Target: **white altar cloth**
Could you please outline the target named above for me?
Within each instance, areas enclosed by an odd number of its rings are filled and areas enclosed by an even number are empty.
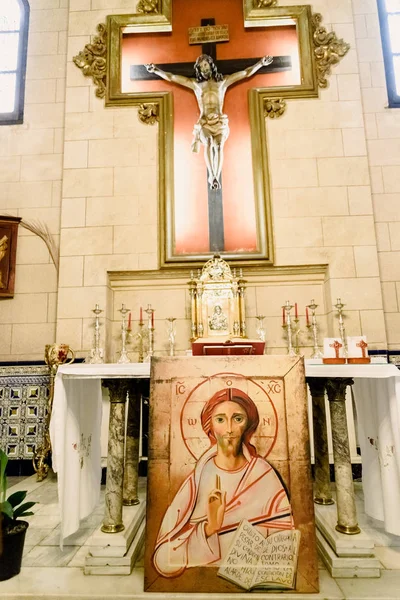
[[[53,406],[50,427],[50,433],[52,448],[52,468],[58,475],[58,494],[61,517],[61,541],[79,529],[80,520],[88,516],[99,503],[101,478],[101,454],[100,439],[102,412],[102,401],[101,380],[115,378],[150,378],[150,363],[110,364],[82,364],[61,365],[58,369],[55,382]]]
[[[400,537],[400,370],[392,364],[346,365],[312,365],[306,360],[306,377],[350,377],[354,379],[353,391],[356,404],[358,435],[361,450],[362,468],[362,477],[366,514],[374,518],[384,522],[384,530]]]

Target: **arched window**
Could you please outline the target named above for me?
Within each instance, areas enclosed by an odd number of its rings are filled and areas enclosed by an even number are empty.
[[[28,30],[29,22],[29,5],[27,0],[2,0],[0,4],[0,125],[8,125],[23,122],[26,62]]]
[[[393,108],[400,107],[400,0],[378,0],[378,4],[382,43],[385,67],[389,106]]]

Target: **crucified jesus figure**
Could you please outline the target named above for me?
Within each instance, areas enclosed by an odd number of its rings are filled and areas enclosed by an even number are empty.
[[[228,116],[223,113],[224,100],[227,88],[233,84],[254,74],[261,68],[270,64],[274,59],[269,56],[265,56],[255,64],[245,69],[226,76],[219,73],[212,57],[203,54],[198,57],[194,66],[195,78],[190,78],[163,71],[152,63],[145,65],[148,71],[166,80],[188,88],[194,91],[200,111],[200,116],[194,127],[192,148],[192,152],[198,152],[200,143],[204,144],[204,155],[208,173],[208,181],[211,189],[217,189],[221,187],[220,179],[223,161],[223,150],[225,142],[229,135],[229,127]]]

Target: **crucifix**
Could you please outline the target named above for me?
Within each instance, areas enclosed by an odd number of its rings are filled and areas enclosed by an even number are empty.
[[[194,91],[200,111],[200,116],[194,127],[192,150],[197,153],[201,142],[204,147],[204,155],[208,173],[208,203],[209,243],[211,251],[224,251],[224,235],[222,185],[223,148],[229,133],[228,116],[223,113],[223,106],[226,90],[231,85],[258,72],[269,72],[290,69],[290,57],[262,57],[256,63],[254,59],[225,60],[218,62],[222,72],[218,72],[214,61],[216,57],[216,42],[229,40],[226,36],[227,27],[219,28],[215,26],[215,19],[201,19],[201,28],[196,28],[196,35],[191,43],[202,44],[202,54],[197,60],[193,68],[193,63],[170,63],[157,66],[151,63],[145,66],[149,75],[143,74],[143,67],[131,65],[131,79],[146,79],[160,77],[165,80],[188,88]],[[222,38],[217,35],[212,38],[213,30],[224,30]],[[165,67],[174,72],[165,71]]]
[[[356,343],[356,346],[360,348],[361,348],[362,356],[362,358],[367,358],[367,354],[366,349],[368,346],[368,344],[363,340],[362,340],[358,343]]]
[[[334,343],[328,345],[333,348],[334,348],[335,356],[336,359],[340,358],[339,357],[339,350],[344,346],[337,340],[335,340]]]
[[[322,15],[313,15],[310,5],[271,8],[265,11],[254,0],[164,0],[160,0],[155,11],[144,14],[107,15],[107,25],[98,25],[99,34],[73,59],[84,75],[92,78],[96,87],[96,96],[105,98],[105,107],[139,105],[138,118],[143,123],[150,126],[159,120],[158,157],[159,178],[157,183],[160,221],[160,266],[183,266],[188,262],[201,261],[216,251],[224,252],[229,258],[272,264],[274,253],[267,139],[264,117],[276,118],[284,114],[287,98],[318,98],[318,87],[326,87],[331,69],[348,51],[349,45],[321,26]],[[205,175],[205,163],[189,151],[197,107],[195,94],[181,86],[175,86],[146,71],[145,63],[155,63],[159,68],[187,77],[193,77],[192,67],[198,55],[196,47],[188,44],[186,33],[207,14],[214,16],[218,23],[229,23],[229,44],[218,44],[218,65],[223,76],[248,67],[265,54],[274,56],[272,64],[259,70],[254,79],[244,80],[231,88],[224,101],[224,111],[229,117],[229,139],[224,149],[223,186],[223,213],[208,211],[208,196],[222,197],[222,190],[209,190]],[[207,46],[203,51],[213,56],[212,47]],[[224,226],[212,227],[218,221]]]

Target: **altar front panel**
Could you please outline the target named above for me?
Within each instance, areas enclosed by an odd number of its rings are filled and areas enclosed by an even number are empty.
[[[318,579],[309,452],[304,366],[301,359],[282,356],[236,357],[157,358],[152,361],[150,403],[150,441],[145,572],[145,590],[156,592],[240,592],[242,588],[221,576],[221,568],[228,553],[232,552],[232,537],[246,518],[253,530],[261,530],[266,538],[281,531],[288,533],[301,532],[296,578],[292,588],[303,593],[318,591]],[[223,470],[218,463],[224,443],[231,444],[223,437],[223,411],[230,410],[246,415],[240,439],[229,428],[229,440],[237,439],[238,457],[241,448],[246,459],[241,468]],[[223,522],[219,525],[217,539],[207,528],[211,521],[201,517],[208,489],[214,485],[226,499]],[[231,476],[238,478],[233,490]],[[242,554],[239,559],[248,564]]]

